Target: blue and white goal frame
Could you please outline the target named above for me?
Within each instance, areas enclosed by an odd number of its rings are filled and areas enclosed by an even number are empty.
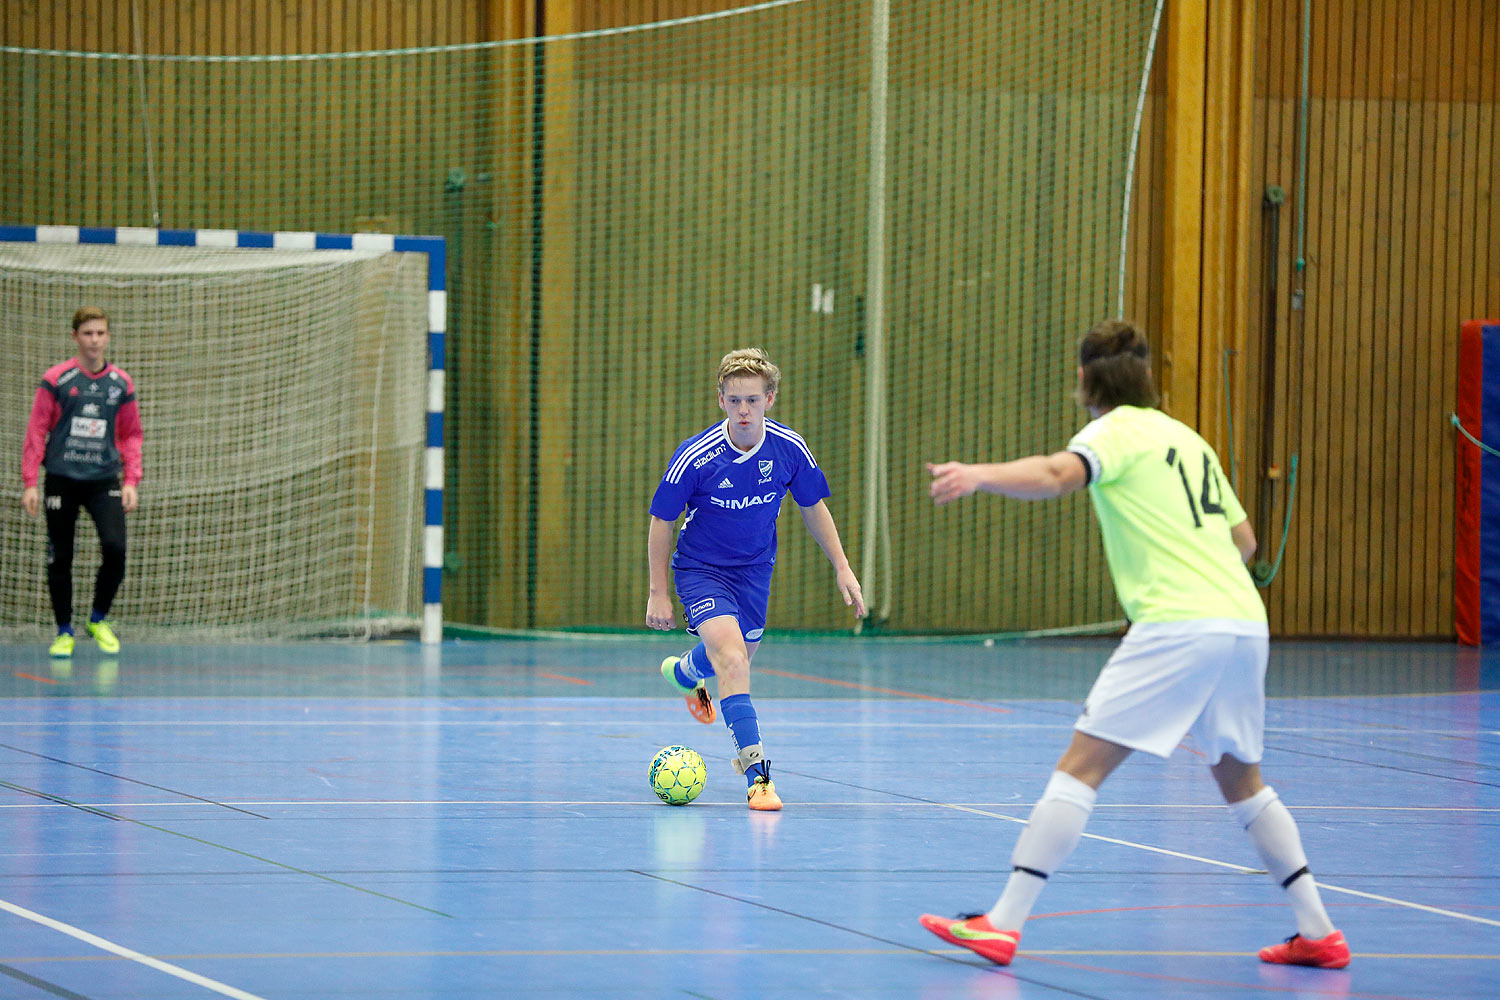
[[[58,225],[17,226],[0,224],[0,242],[71,244],[104,244],[241,249],[362,250],[426,254],[428,289],[428,380],[424,482],[425,497],[422,643],[441,643],[443,621],[441,600],[443,555],[442,519],[444,480],[443,414],[444,410],[446,310],[446,242],[443,237],[378,234],[342,234],[204,229],[180,230],[133,227],[89,227]]]

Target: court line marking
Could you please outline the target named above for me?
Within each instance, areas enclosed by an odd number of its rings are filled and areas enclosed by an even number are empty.
[[[59,807],[78,809],[111,820],[119,820],[119,818],[97,808],[77,803],[59,796],[0,780],[0,787],[4,787],[22,794],[37,797],[45,800],[51,805]]]
[[[1319,889],[1379,901],[1389,904],[1496,927],[1500,927],[1500,921],[1386,896],[1364,892],[1316,880]],[[1197,862],[1249,874],[1261,874],[1262,870],[1182,852],[1112,837],[1084,832],[1081,837],[1098,841]],[[944,804],[958,811],[1004,820],[1025,825],[1027,820],[995,812],[954,804]]]
[[[1408,757],[1438,763],[1460,764],[1486,770],[1500,771],[1500,765],[1489,764],[1484,762],[1426,753],[1417,750],[1394,746],[1378,748],[1383,752],[1400,757]],[[1372,749],[1367,744],[1343,739],[1335,739],[1332,734],[1311,734],[1311,739],[1336,747],[1350,747],[1365,751]]]
[[[131,824],[246,858],[284,870],[312,878],[443,917],[452,918],[452,914],[358,885],[213,841],[134,818],[86,807],[60,796],[0,781],[0,785],[33,795],[37,795],[56,803],[93,813],[107,819]],[[202,803],[188,802],[183,805],[198,805]]]
[[[738,956],[751,955],[909,955],[912,948],[758,948],[742,949],[710,948],[676,949],[552,949],[428,950],[322,952],[218,953],[166,955],[161,958],[181,961],[349,959],[370,958],[575,957],[605,956],[624,957]],[[1190,950],[1026,949],[1026,956],[1169,957],[1244,958],[1254,956],[1256,952]],[[1359,959],[1479,961],[1500,961],[1500,954],[1447,954],[1379,953],[1359,951],[1353,954]],[[54,956],[0,957],[0,963],[20,965],[27,964],[111,962],[121,959],[107,955]],[[968,949],[933,948],[924,950],[940,954],[969,955]]]
[[[713,896],[838,930],[887,945],[902,945],[902,943],[857,929],[737,895],[639,869],[626,869],[632,873]],[[1055,957],[1045,958],[1039,953],[1035,953],[1045,965],[1086,968],[1092,971],[1142,979],[1238,989],[1257,989],[1274,993],[1304,993],[1300,988],[1252,984],[1229,980],[1209,980],[1152,973],[1141,973],[1128,970],[1080,966]],[[1067,994],[1099,1000],[1103,998],[1021,973],[1013,967],[1006,967],[1003,973],[1010,979]],[[974,967],[967,949],[936,949],[903,944],[912,951]],[[1368,1000],[1417,1000],[1403,996],[1350,992],[1345,981],[1338,991],[1340,996],[1364,998]],[[986,963],[981,967],[988,973],[1001,973],[997,966]]]
[[[73,802],[62,800],[40,802],[0,803],[0,810],[71,808],[149,808],[196,807],[222,805],[251,807],[346,806],[550,806],[567,808],[585,806],[647,806],[654,809],[662,808],[656,799],[643,798],[623,800],[370,800],[318,800],[162,801]],[[872,802],[868,801],[798,801],[798,808],[939,808],[1034,806],[1035,803],[1005,802],[936,803],[921,801]],[[1465,815],[1500,813],[1500,807],[1358,806],[1297,804],[1286,807],[1291,811],[1450,813]],[[1184,810],[1219,811],[1225,808],[1222,804],[1202,803],[1105,803],[1095,805],[1095,810]],[[692,808],[743,808],[742,801],[716,802],[697,800]],[[13,787],[4,782],[0,782],[0,787]]]
[[[15,671],[15,676],[26,679],[52,685],[58,685],[57,680],[19,671]]]
[[[951,955],[888,938],[752,899],[673,878],[642,869],[628,868],[631,874],[735,902],[769,912],[780,914],[904,950],[909,953],[927,954],[955,964],[972,965],[959,955]],[[1005,974],[1016,981],[1030,983],[1038,987],[1090,1000],[1106,1000],[1106,998],[1035,978],[1007,967]],[[985,972],[999,975],[1000,967],[986,963]]]
[[[268,818],[242,808],[164,786],[56,757],[6,744],[0,742],[0,749],[9,750],[13,752],[130,783],[181,796],[186,799],[223,806],[228,809],[261,819]]]
[[[1198,988],[1207,987],[1226,988],[1232,990],[1253,990],[1258,993],[1285,994],[1301,997],[1312,995],[1326,996],[1331,1000],[1345,1000],[1352,997],[1361,1000],[1425,1000],[1425,998],[1402,994],[1354,992],[1348,988],[1352,980],[1348,972],[1332,973],[1335,979],[1323,988],[1306,989],[1295,985],[1271,985],[1263,981],[1255,984],[1232,980],[1218,980],[1084,964],[1055,957],[1042,957],[1038,961],[1056,968],[1064,968],[1128,979],[1149,981],[1161,984],[1180,984]],[[1331,977],[1326,973],[1318,979],[1322,982]]]
[[[541,671],[537,671],[536,676],[562,681],[578,685],[591,685],[595,682],[579,678],[558,674]]]
[[[41,978],[33,976],[21,970],[0,962],[0,974],[9,977],[50,995],[68,1000],[92,1000],[87,996],[65,988]]]
[[[569,718],[561,720],[498,718],[488,720],[443,718],[372,719],[353,717],[317,720],[299,719],[229,720],[0,720],[0,729],[42,729],[76,727],[152,728],[169,727],[187,728],[304,727],[419,727],[423,726],[476,727],[574,726],[584,728],[655,724],[658,720],[655,715],[624,719],[614,716],[607,720]],[[1031,730],[1072,731],[1072,722],[1043,722],[997,721],[993,722],[873,720],[779,719],[780,729],[897,729],[901,728],[992,731]],[[1267,726],[1265,733],[1312,734],[1344,733],[1396,737],[1435,736],[1455,737],[1500,736],[1500,730],[1411,729],[1393,732],[1379,726],[1340,728]],[[677,716],[681,706],[663,706],[659,714]],[[548,707],[524,711],[575,711],[567,708]],[[502,712],[524,710],[488,707],[478,710]]]
[[[110,941],[81,929],[0,899],[0,908],[15,915],[60,932],[93,946],[236,1000],[264,1000],[264,998],[217,981]]]
[[[830,678],[825,678],[764,667],[757,671],[763,674],[851,689],[888,694],[904,697],[1002,713],[1011,713],[1014,709],[980,702],[961,700],[903,690],[886,688]]]
[[[1419,776],[1441,781],[1449,781],[1484,787],[1500,788],[1500,782],[1469,778],[1459,775],[1439,773],[1435,765],[1431,771],[1415,767],[1405,767],[1356,757],[1314,753],[1305,750],[1266,743],[1265,749],[1296,756],[1332,761],[1336,763]],[[1493,766],[1453,758],[1449,758],[1441,762],[1456,768],[1472,767],[1478,769],[1490,770]],[[1399,755],[1415,756],[1398,750],[1393,752]]]

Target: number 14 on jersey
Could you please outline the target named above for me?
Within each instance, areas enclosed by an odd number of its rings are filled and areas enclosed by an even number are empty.
[[[1195,527],[1201,528],[1203,524],[1201,515],[1224,515],[1224,507],[1216,500],[1222,500],[1222,488],[1210,457],[1206,452],[1202,454],[1202,472],[1201,489],[1196,498],[1190,481],[1188,470],[1176,448],[1169,448],[1166,457],[1167,465],[1176,467],[1181,479]]]

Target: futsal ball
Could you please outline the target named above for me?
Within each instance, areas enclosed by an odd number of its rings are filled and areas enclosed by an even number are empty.
[[[684,805],[696,799],[703,789],[706,782],[706,767],[703,759],[694,749],[674,744],[660,750],[652,761],[649,770],[649,778],[653,791],[662,801],[672,805]]]

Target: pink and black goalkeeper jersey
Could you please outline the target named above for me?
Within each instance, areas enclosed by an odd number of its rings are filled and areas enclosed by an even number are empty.
[[[123,473],[123,484],[135,486],[142,477],[141,448],[143,434],[132,379],[124,370],[108,362],[100,373],[89,374],[75,357],[48,370],[36,392],[23,450],[23,485],[36,486],[40,466],[50,474],[84,481],[112,479]]]

